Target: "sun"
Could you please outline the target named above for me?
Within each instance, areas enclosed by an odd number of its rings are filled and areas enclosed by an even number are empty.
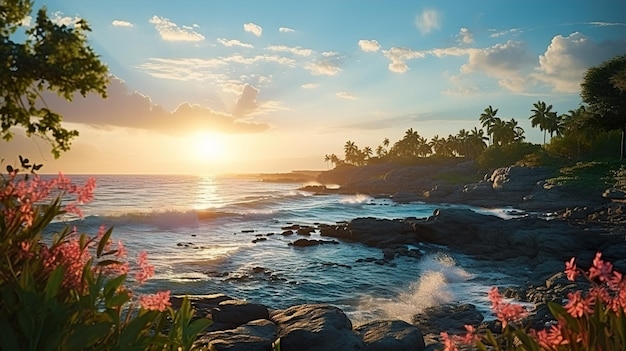
[[[226,157],[226,146],[223,139],[219,134],[213,133],[198,133],[190,136],[190,141],[191,153],[195,159],[207,161],[212,160],[219,160]]]

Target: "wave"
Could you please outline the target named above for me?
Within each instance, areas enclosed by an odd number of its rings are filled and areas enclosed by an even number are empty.
[[[361,306],[357,309],[371,311],[374,316],[379,318],[400,319],[412,324],[413,317],[428,308],[449,303],[458,300],[457,290],[454,285],[459,285],[473,278],[473,275],[457,265],[453,258],[444,254],[432,254],[424,257],[419,263],[417,268],[420,272],[420,278],[409,286],[408,290],[393,298],[366,298],[361,300]]]
[[[113,226],[139,224],[148,225],[153,225],[160,229],[172,229],[184,227],[190,227],[194,228],[199,226],[201,222],[240,215],[237,213],[224,211],[206,210],[154,210],[147,212],[131,212],[101,216],[96,215],[88,216],[84,221],[91,222],[98,221],[100,224],[113,225]]]

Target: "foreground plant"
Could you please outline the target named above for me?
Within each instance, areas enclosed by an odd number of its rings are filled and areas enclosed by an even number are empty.
[[[147,295],[137,295],[127,284],[142,284],[154,274],[154,267],[148,264],[146,252],[141,253],[133,265],[127,260],[125,248],[121,242],[114,244],[111,239],[112,229],[101,228],[95,236],[79,234],[76,228],[67,226],[51,240],[42,237],[42,233],[56,217],[66,215],[83,216],[78,206],[91,200],[96,181],[90,178],[84,186],[77,186],[60,173],[56,179],[44,180],[32,171],[42,166],[29,164],[27,159],[21,159],[22,168],[30,170],[30,174],[20,176],[17,169],[7,166],[8,176],[3,175],[0,181],[0,350],[190,350],[198,333],[212,323],[206,319],[193,319],[194,313],[187,298],[183,299],[182,306],[176,311],[171,307],[169,290]],[[72,196],[73,201],[66,204],[61,201]]]
[[[492,288],[489,294],[493,312],[502,324],[502,333],[496,337],[489,329],[485,334],[478,334],[472,326],[466,325],[467,333],[463,336],[451,336],[444,332],[440,335],[446,351],[458,350],[459,347],[475,347],[481,350],[517,350],[549,350],[553,351],[568,350],[626,350],[626,280],[620,272],[614,270],[612,264],[603,260],[599,251],[594,258],[592,266],[586,272],[578,268],[573,258],[565,264],[565,274],[570,281],[575,281],[579,278],[584,278],[591,284],[591,288],[585,292],[579,290],[568,294],[568,299],[565,305],[549,301],[548,306],[556,321],[549,328],[539,331],[523,327],[518,324],[528,316],[528,312],[523,306],[505,302],[496,288]]]

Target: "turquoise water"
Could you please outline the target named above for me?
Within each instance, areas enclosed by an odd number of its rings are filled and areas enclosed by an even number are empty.
[[[452,205],[415,203],[397,204],[388,199],[377,199],[364,195],[315,195],[297,190],[303,184],[267,183],[251,179],[216,177],[165,176],[98,176],[95,200],[84,207],[85,219],[71,222],[81,232],[96,233],[99,225],[114,226],[113,239],[123,241],[133,258],[141,251],[148,251],[150,264],[155,265],[156,275],[138,290],[146,292],[168,289],[174,294],[203,295],[221,293],[276,308],[282,308],[301,303],[330,303],[342,307],[356,322],[378,318],[398,318],[410,321],[411,315],[429,306],[454,301],[475,303],[480,309],[487,310],[486,293],[491,286],[502,281],[514,282],[514,278],[502,273],[475,269],[471,259],[442,247],[423,245],[416,247],[426,255],[420,259],[401,257],[394,260],[395,266],[356,261],[367,258],[382,258],[381,250],[354,243],[332,244],[303,248],[289,246],[298,236],[282,236],[283,227],[293,224],[314,226],[319,223],[331,224],[361,217],[387,218],[428,217],[434,209]],[[72,176],[72,180],[81,184],[86,176]],[[506,216],[506,211],[488,210],[492,213]],[[310,239],[324,239],[316,231]],[[267,240],[253,243],[259,236]]]

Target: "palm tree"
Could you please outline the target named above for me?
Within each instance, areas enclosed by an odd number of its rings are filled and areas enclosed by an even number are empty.
[[[556,112],[551,111],[553,105],[546,105],[546,103],[542,101],[537,101],[539,102],[533,104],[534,108],[530,110],[533,112],[533,115],[529,117],[532,127],[539,126],[540,131],[544,131],[544,138],[543,143],[545,146],[546,140],[546,133],[549,128],[551,119],[556,119]]]
[[[324,160],[327,165],[327,168],[329,168],[329,163],[331,160],[331,155],[327,154],[324,156]]]
[[[437,135],[435,135],[431,140],[428,145],[432,148],[432,152],[436,155],[442,155],[446,140],[443,138],[441,138]]]
[[[365,146],[362,152],[366,161],[368,159],[373,155],[373,151],[370,146]]]
[[[547,130],[550,134],[550,138],[552,139],[553,135],[556,134],[557,136],[561,136],[563,134],[565,126],[564,127],[563,121],[564,115],[558,115],[558,117],[556,113],[554,113],[549,116],[547,123]]]
[[[493,109],[491,105],[489,105],[480,116],[479,121],[480,119],[481,125],[485,128],[486,128],[488,135],[488,137],[490,137],[492,133],[490,132],[491,128],[491,126],[495,123],[496,115],[498,111],[498,109]],[[494,143],[493,138],[491,138],[491,143]]]
[[[344,146],[345,160],[348,164],[349,163],[355,164],[358,158],[359,149],[354,142],[348,140]]]
[[[384,139],[382,143],[384,147],[388,147],[390,143],[390,140],[388,138],[384,138]]]
[[[469,137],[470,151],[468,155],[465,155],[473,159],[473,158],[477,157],[487,146],[486,139],[488,142],[489,138],[484,136],[484,132],[483,129],[478,130],[475,126],[471,131]]]

